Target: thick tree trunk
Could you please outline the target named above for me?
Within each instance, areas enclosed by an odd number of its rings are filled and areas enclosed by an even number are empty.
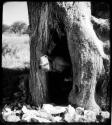
[[[47,34],[48,30],[47,32],[47,4],[43,2],[44,3],[38,2],[26,2],[28,3],[28,7],[29,19],[31,33],[30,36],[31,41],[30,39],[30,75],[29,86],[32,99],[32,100],[35,105],[39,105],[44,103],[46,102],[48,98],[46,97],[48,96],[47,91],[47,73],[39,68],[39,61],[41,56],[46,53],[46,45],[48,41]]]
[[[73,70],[73,85],[72,92],[71,90],[69,97],[69,101],[73,104],[77,104],[75,105],[83,107],[86,109],[95,110],[93,111],[99,112],[100,108],[97,104],[95,100],[95,91],[98,75],[100,75],[102,73],[103,69],[103,63],[102,56],[105,56],[102,45],[96,35],[93,29],[93,27],[91,23],[91,9],[90,2],[76,2],[74,3],[70,2],[73,4],[65,4],[64,7],[65,8],[67,13],[67,17],[66,21],[68,26],[67,30],[68,46],[71,58]]]
[[[32,99],[35,105],[37,105],[45,103],[49,101],[48,94],[48,87],[47,72],[39,68],[39,63],[40,57],[44,55],[44,54],[49,56],[52,55],[54,56],[54,54],[52,54],[52,51],[56,45],[59,41],[57,37],[61,37],[62,34],[61,31],[59,24],[58,24],[61,20],[62,19],[57,19],[61,17],[58,13],[59,8],[55,3],[49,2],[51,3],[43,2],[27,2],[28,6],[29,20],[31,33],[30,34],[30,73],[30,77],[29,86]]]
[[[32,32],[30,35],[31,40],[30,47],[30,62],[31,66],[30,73],[30,91],[32,98],[33,101],[36,105],[48,102],[48,92],[47,73],[39,69],[39,61],[40,57],[44,54],[46,54],[54,56],[59,55],[63,56],[67,58],[68,56],[65,55],[63,51],[66,51],[66,49],[63,49],[63,43],[67,43],[72,64],[73,76],[73,86],[71,91],[69,95],[69,102],[78,106],[84,107],[86,109],[94,110],[95,112],[99,112],[100,108],[96,102],[95,99],[95,95],[97,80],[102,73],[104,72],[103,59],[109,60],[107,59],[109,59],[107,55],[105,54],[103,49],[104,45],[102,41],[98,39],[98,38],[93,28],[92,22],[90,21],[97,22],[93,19],[92,19],[90,2],[60,2],[54,3],[28,2],[28,8],[30,23],[30,28]],[[52,55],[53,50],[58,43],[58,49]],[[64,39],[60,39],[64,37],[62,36],[67,37],[67,41]]]

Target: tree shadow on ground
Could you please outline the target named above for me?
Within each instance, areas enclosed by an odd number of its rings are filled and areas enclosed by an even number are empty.
[[[19,69],[14,69],[2,68],[2,81],[1,85],[2,99],[2,105],[10,103],[17,99],[24,94],[26,87],[24,86],[26,81],[26,85],[28,85],[28,84],[29,68]]]

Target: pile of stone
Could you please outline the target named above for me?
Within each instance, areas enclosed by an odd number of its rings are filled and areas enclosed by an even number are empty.
[[[102,111],[98,114],[90,110],[84,110],[84,108],[78,107],[76,109],[70,105],[63,107],[65,106],[54,106],[50,104],[42,104],[44,105],[40,108],[41,107],[34,107],[33,105],[33,109],[30,105],[23,105],[21,109],[16,109],[18,108],[11,109],[11,107],[9,106],[4,106],[3,110],[2,111],[2,116],[5,121],[10,122],[37,122],[41,123],[58,122],[90,122],[104,122],[105,120],[110,118],[110,113],[106,111]]]

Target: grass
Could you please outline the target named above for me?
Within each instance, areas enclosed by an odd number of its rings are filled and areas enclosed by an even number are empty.
[[[8,34],[4,34],[6,33],[2,34],[2,67],[5,68],[22,68],[29,67],[30,59],[29,43],[29,37],[28,35],[24,35]]]

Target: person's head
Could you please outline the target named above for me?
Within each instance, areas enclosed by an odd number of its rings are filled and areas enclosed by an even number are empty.
[[[58,72],[62,72],[66,70],[69,66],[68,61],[67,63],[63,57],[56,57],[53,62],[53,68]]]

